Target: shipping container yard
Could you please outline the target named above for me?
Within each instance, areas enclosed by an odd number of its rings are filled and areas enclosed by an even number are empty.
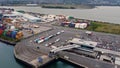
[[[14,55],[16,59],[21,61],[26,64],[29,65],[34,68],[42,67],[47,64],[57,59],[62,59],[83,68],[120,68],[120,35],[111,34],[107,33],[103,33],[85,30],[90,26],[91,26],[91,23],[96,21],[94,21],[83,19],[78,19],[71,16],[58,15],[46,14],[35,13],[22,11],[23,10],[17,11],[13,10],[15,9],[5,8],[0,8],[0,40],[7,43],[16,45],[15,46],[14,51]]]

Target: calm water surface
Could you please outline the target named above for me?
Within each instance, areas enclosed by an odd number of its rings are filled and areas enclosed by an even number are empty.
[[[23,10],[28,11],[35,12],[43,14],[60,14],[64,15],[62,14],[72,16],[83,19],[87,19],[101,21],[107,22],[120,24],[120,7],[118,6],[112,7],[114,6],[100,6],[96,8],[92,9],[50,9],[38,7],[31,7],[19,6],[21,7],[17,6],[19,7],[12,6],[14,7],[6,6],[0,6],[0,7],[9,8],[13,8],[17,10]]]
[[[24,6],[18,7],[12,7],[4,6],[0,6],[0,7],[13,8],[17,10],[22,10],[34,12],[45,14],[58,14],[74,16],[78,18],[87,19],[94,20],[103,21],[107,22],[120,24],[120,7],[112,7],[104,6],[103,8],[103,6],[92,9],[73,9],[75,10],[71,9],[48,9],[37,7],[22,7]],[[14,49],[14,47],[0,42],[0,68],[24,68],[26,67],[17,62],[16,61],[14,57],[13,51]],[[49,68],[74,68],[76,67],[69,65],[71,64],[66,64],[65,62],[59,61],[54,63],[50,65],[49,64]]]
[[[23,68],[25,67],[17,62],[16,61],[14,57],[13,51],[14,49],[14,47],[10,45],[5,44],[0,42],[0,68]]]
[[[58,61],[51,64],[49,64],[43,67],[44,68],[82,68],[80,67],[74,66],[68,63],[69,62],[63,62],[65,61],[58,60]]]
[[[23,65],[24,64],[19,63],[15,60],[13,52],[14,48],[13,46],[5,44],[0,42],[0,68],[28,68]],[[62,61],[58,61],[56,62],[55,62],[51,64],[50,64],[45,68],[77,68],[77,67],[68,63]]]

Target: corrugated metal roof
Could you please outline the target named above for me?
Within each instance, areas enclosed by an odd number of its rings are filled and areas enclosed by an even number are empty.
[[[92,47],[96,47],[97,43],[98,42],[88,41],[76,38],[73,38],[70,42],[78,44],[80,44]]]
[[[115,64],[120,65],[120,61],[119,60],[115,60]]]
[[[40,21],[40,18],[32,16],[32,15],[27,14],[23,14],[23,18],[24,17],[28,19],[33,20],[39,19]]]
[[[120,61],[120,57],[116,57],[115,59]]]

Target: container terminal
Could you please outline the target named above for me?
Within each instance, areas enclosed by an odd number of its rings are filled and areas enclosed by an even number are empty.
[[[80,19],[76,21],[75,19],[72,19],[75,17],[69,16],[60,15],[44,14],[34,13],[30,12],[20,11],[16,11],[13,9],[2,8],[0,9],[1,13],[0,16],[1,20],[0,25],[0,35],[1,41],[7,42],[10,43],[15,43],[15,45],[14,54],[16,59],[21,61],[26,64],[28,64],[32,68],[36,68],[41,67],[51,62],[60,58],[69,62],[77,65],[84,68],[120,68],[120,37],[119,35],[104,33],[90,31],[84,30],[80,30],[77,28],[84,29],[89,25],[90,25],[91,21],[89,20]],[[70,22],[75,22],[75,21],[78,23],[72,23]],[[57,26],[54,25],[58,24],[57,25]]]

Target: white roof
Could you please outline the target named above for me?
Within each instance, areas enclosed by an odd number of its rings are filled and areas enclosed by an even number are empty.
[[[23,14],[23,18],[24,17],[28,19],[35,20],[36,19],[40,19],[40,18],[32,16],[32,15],[27,14]]]
[[[91,34],[93,32],[89,31],[86,31],[87,34]]]
[[[2,16],[17,16],[14,14],[5,14]]]
[[[2,16],[22,16],[22,13],[20,13],[15,11],[13,12],[11,13],[13,14],[5,14]]]
[[[76,38],[72,39],[70,42],[77,44],[86,45],[87,46],[96,47],[97,43],[98,42],[88,41]]]
[[[14,12],[11,13],[13,14],[20,15],[24,14],[19,12],[14,11]]]
[[[120,60],[115,60],[115,64],[120,65]]]
[[[116,57],[115,60],[119,60],[120,62],[120,57]]]

